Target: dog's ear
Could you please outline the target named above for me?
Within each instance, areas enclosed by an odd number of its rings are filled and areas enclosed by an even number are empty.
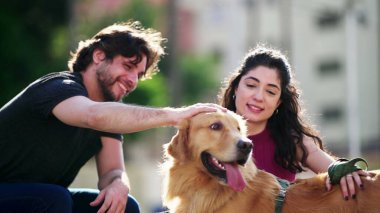
[[[177,127],[178,129],[177,133],[173,137],[168,145],[166,150],[168,155],[170,155],[174,158],[179,160],[180,161],[184,161],[187,159],[189,154],[188,149],[188,139],[189,125],[189,121],[185,120],[187,121],[184,121]]]

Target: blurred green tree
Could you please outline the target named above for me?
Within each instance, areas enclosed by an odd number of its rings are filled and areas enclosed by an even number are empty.
[[[184,105],[192,104],[198,102],[211,102],[209,97],[213,97],[213,100],[216,99],[217,90],[219,82],[215,79],[217,68],[218,58],[211,55],[204,55],[200,56],[196,55],[188,55],[183,56],[180,61],[179,65],[183,73],[183,97],[182,101]]]
[[[2,106],[28,84],[33,80],[43,74],[61,69],[65,59],[62,57],[62,53],[66,52],[67,48],[67,36],[65,28],[67,25],[67,15],[68,1],[64,0],[57,0],[53,1],[45,0],[28,1],[18,0],[8,1],[0,6],[0,25],[2,32],[0,35],[0,45],[2,49],[0,52],[0,58],[2,66],[2,72],[0,72],[0,106]]]

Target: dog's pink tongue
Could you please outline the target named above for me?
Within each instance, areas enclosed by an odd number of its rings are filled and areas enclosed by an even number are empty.
[[[226,170],[227,174],[227,182],[230,187],[234,190],[239,192],[243,190],[245,188],[246,184],[238,168],[238,165],[236,164],[231,164],[225,163],[224,166]]]

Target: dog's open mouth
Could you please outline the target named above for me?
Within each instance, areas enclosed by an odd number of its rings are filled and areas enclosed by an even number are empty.
[[[208,171],[211,174],[223,181],[234,190],[237,191],[242,191],[246,185],[245,181],[238,167],[240,165],[244,165],[247,159],[243,159],[235,162],[222,162],[218,160],[207,152],[202,152],[201,156],[202,162],[204,166]]]

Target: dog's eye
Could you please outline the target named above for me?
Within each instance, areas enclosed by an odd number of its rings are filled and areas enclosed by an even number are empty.
[[[216,123],[214,123],[209,126],[210,129],[214,130],[218,130],[222,129],[223,126],[222,123],[218,122]]]

